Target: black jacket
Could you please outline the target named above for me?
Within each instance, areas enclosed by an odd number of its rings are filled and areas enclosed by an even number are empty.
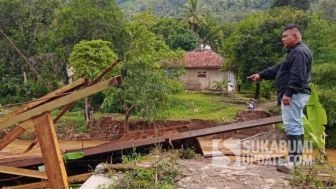
[[[279,64],[277,64],[271,67],[266,69],[259,73],[261,78],[261,79],[274,80],[275,78],[275,85],[276,83],[278,102],[282,101],[281,100],[283,95],[284,94],[290,98],[293,94],[301,93],[308,94],[312,93],[309,87],[309,83],[311,79],[312,56],[311,52],[307,46],[304,43],[300,42],[293,47],[289,49],[287,55],[286,59]]]

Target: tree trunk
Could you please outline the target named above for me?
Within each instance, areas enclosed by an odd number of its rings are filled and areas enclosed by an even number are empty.
[[[87,124],[88,124],[91,118],[90,114],[90,110],[89,106],[90,106],[88,103],[88,98],[85,98],[85,119]]]
[[[257,99],[258,100],[260,96],[260,82],[256,82],[256,88],[255,95],[255,99]]]
[[[125,131],[124,134],[127,134],[129,131],[129,118],[131,114],[131,112],[134,107],[132,104],[132,106],[128,108],[129,107],[125,104],[124,103],[125,118],[124,125],[125,129],[124,127]]]
[[[129,120],[130,114],[128,113],[125,114],[124,128],[125,130],[124,129],[124,134],[127,134],[129,131]]]
[[[27,85],[28,79],[27,80],[27,75],[25,71],[23,71],[23,79],[24,85]]]

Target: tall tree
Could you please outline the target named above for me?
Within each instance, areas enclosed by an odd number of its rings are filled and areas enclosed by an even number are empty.
[[[58,52],[59,56],[63,59],[63,63],[64,73],[66,73],[66,63],[73,46],[82,40],[89,40],[100,39],[111,42],[111,48],[121,57],[126,50],[128,41],[127,33],[125,27],[125,20],[121,11],[116,5],[114,0],[99,0],[95,1],[89,0],[73,0],[65,3],[65,5],[56,12],[55,19],[51,27],[52,32],[51,37],[54,42],[54,50]]]
[[[311,4],[310,0],[274,0],[272,6],[270,7],[274,8],[275,7],[288,6],[299,9],[307,11],[310,8]]]
[[[92,79],[96,78],[99,74],[115,60],[117,59],[116,54],[111,50],[110,46],[110,42],[101,40],[93,40],[89,41],[83,40],[74,46],[73,50],[69,58],[69,63],[75,70],[75,74],[79,77],[86,77],[92,80]]]
[[[212,47],[211,48],[218,52],[222,50],[223,49],[224,41],[224,34],[225,28],[220,24],[218,20],[215,19],[212,15],[208,14],[205,17],[206,22],[207,24],[202,27],[199,33],[200,34],[200,38],[202,38],[204,43],[208,44]]]
[[[320,0],[319,3],[320,10],[326,18],[333,20],[336,20],[336,1],[334,0]]]
[[[163,38],[168,46],[173,49],[179,49],[179,48],[187,51],[195,49],[199,44],[199,36],[194,32],[188,28],[188,26],[183,20],[174,18],[160,18],[156,24],[151,27],[151,31],[160,36]]]
[[[184,10],[184,13],[190,28],[195,32],[198,33],[203,25],[205,24],[205,20],[202,12],[199,6],[199,1],[197,0],[188,0],[186,6]]]
[[[105,41],[101,40],[92,40],[90,41],[82,41],[75,45],[71,54],[69,60],[70,65],[74,68],[76,75],[80,77],[86,77],[92,80],[95,78],[113,62],[117,57],[114,52],[110,48],[110,42]],[[87,124],[91,118],[91,113],[92,105],[86,97],[85,102],[85,116]]]
[[[246,78],[249,74],[260,71],[270,66],[275,64],[282,59],[285,52],[280,39],[282,28],[289,23],[296,23],[304,29],[307,27],[309,17],[302,11],[289,8],[279,8],[264,12],[252,15],[239,23],[235,30],[226,41],[227,66],[239,73],[239,77],[245,84]]]
[[[167,97],[172,91],[170,88],[168,75],[165,74],[165,70],[160,66],[159,62],[164,59],[175,58],[178,53],[174,52],[166,45],[162,39],[146,28],[147,27],[136,22],[131,22],[128,26],[128,31],[131,37],[131,41],[123,68],[125,76],[121,87],[113,89],[107,96],[103,104],[103,106],[106,111],[117,111],[125,114],[125,130],[128,131],[128,120],[131,115],[138,115],[149,121],[154,121],[158,117],[160,109],[167,105]]]
[[[0,28],[3,32],[0,39],[0,61],[2,65],[0,69],[1,77],[4,81],[0,83],[1,97],[0,96],[1,101],[18,101],[27,100],[31,98],[39,96],[54,88],[57,81],[54,76],[58,69],[45,69],[48,67],[52,66],[51,61],[56,60],[51,58],[47,61],[35,61],[46,53],[44,47],[47,42],[43,40],[44,32],[45,34],[53,18],[55,9],[61,5],[60,1],[56,0],[38,0],[34,1],[26,0],[2,0],[0,3]],[[27,64],[22,55],[33,65],[33,68]],[[37,79],[35,69],[39,73],[40,77]],[[21,56],[15,48],[18,48],[22,54]],[[11,42],[10,43],[4,35],[6,35]]]

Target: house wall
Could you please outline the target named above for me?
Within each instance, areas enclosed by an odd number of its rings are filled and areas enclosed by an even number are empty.
[[[216,81],[221,81],[225,80],[228,81],[229,79],[234,87],[236,83],[234,74],[231,72],[223,72],[218,69],[192,69],[188,68],[187,70],[186,68],[186,74],[184,74],[181,78],[182,83],[183,81],[184,87],[185,89],[190,90],[199,90],[216,89],[213,87]]]

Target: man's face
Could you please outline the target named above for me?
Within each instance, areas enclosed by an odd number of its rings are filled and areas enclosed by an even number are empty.
[[[289,30],[288,30],[284,32],[283,31],[282,38],[282,42],[285,48],[290,48],[294,46],[295,46],[298,41],[297,42],[297,37],[293,31]]]

